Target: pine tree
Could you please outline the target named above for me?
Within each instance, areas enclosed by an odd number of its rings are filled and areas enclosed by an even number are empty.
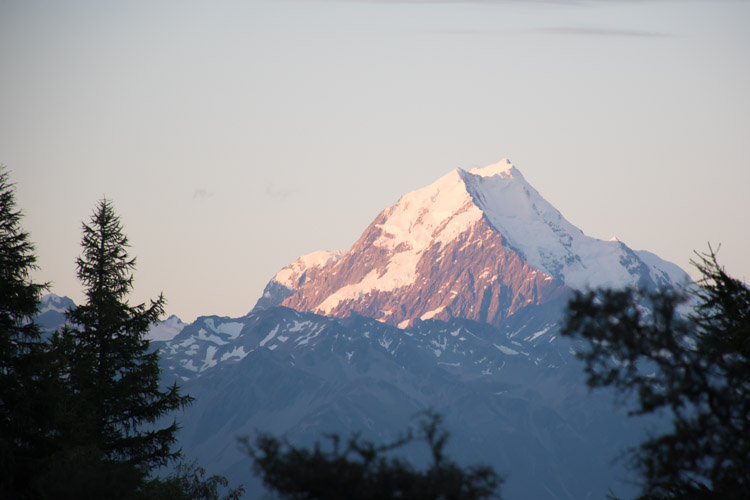
[[[176,440],[177,422],[158,429],[158,422],[169,413],[189,404],[193,398],[181,395],[176,384],[163,391],[159,383],[158,352],[151,350],[146,335],[150,326],[158,321],[164,312],[165,299],[162,295],[146,304],[130,306],[127,298],[132,289],[135,260],[128,255],[128,240],[109,200],[99,202],[88,224],[83,223],[82,254],[77,260],[77,275],[85,289],[86,303],[67,313],[70,326],[55,336],[54,343],[59,362],[64,368],[68,389],[67,407],[60,409],[61,451],[56,470],[47,480],[47,485],[65,481],[70,487],[69,495],[97,495],[106,490],[108,498],[127,497],[139,488],[154,469],[166,465],[180,455],[172,448]]]
[[[21,212],[15,208],[15,187],[9,180],[7,171],[0,166],[0,472],[0,498],[20,498],[26,495],[25,491],[33,476],[40,466],[39,461],[46,452],[46,442],[50,399],[43,396],[48,392],[44,390],[45,377],[38,375],[44,363],[45,344],[41,342],[39,330],[32,320],[39,307],[41,295],[48,285],[33,282],[31,274],[36,268],[36,255],[28,234],[21,227]]]

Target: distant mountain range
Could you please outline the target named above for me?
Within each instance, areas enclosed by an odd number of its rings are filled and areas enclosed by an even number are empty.
[[[73,300],[66,296],[61,296],[52,293],[43,295],[36,321],[41,327],[44,333],[51,334],[65,323],[65,312],[71,309],[75,309],[76,305]],[[163,341],[170,340],[176,336],[186,325],[177,316],[173,315],[155,325],[152,326],[149,332],[149,338],[153,341]]]
[[[539,195],[508,160],[470,171],[456,169],[425,188],[404,195],[397,203],[381,212],[348,251],[320,252],[301,257],[275,275],[250,313],[240,318],[205,316],[186,326],[173,316],[151,332],[161,353],[165,384],[176,380],[197,402],[180,416],[180,444],[189,458],[197,458],[208,470],[248,484],[248,498],[259,498],[263,491],[235,439],[261,430],[285,436],[294,443],[309,444],[329,433],[358,433],[379,443],[396,437],[420,411],[430,408],[442,413],[452,437],[447,452],[461,463],[487,462],[507,477],[503,498],[536,500],[604,498],[611,487],[621,497],[636,493],[622,463],[610,463],[622,450],[643,438],[647,426],[661,422],[627,419],[624,408],[613,408],[611,395],[605,391],[590,394],[583,381],[582,365],[574,358],[576,344],[558,335],[570,290],[601,286],[612,287],[638,286],[649,289],[684,286],[690,282],[684,271],[648,252],[632,250],[619,240],[603,241],[586,236]],[[417,451],[404,451],[416,463],[423,459]]]

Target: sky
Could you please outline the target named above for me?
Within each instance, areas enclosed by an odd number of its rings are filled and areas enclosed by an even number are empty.
[[[733,277],[750,279],[750,2],[711,0],[549,0],[428,0],[64,1],[0,0],[0,162],[10,170],[24,224],[36,246],[40,269],[34,278],[52,283],[52,292],[82,301],[74,263],[80,252],[81,227],[102,197],[112,200],[137,258],[133,305],[165,293],[168,312],[190,322],[200,315],[241,316],[250,311],[270,278],[299,256],[318,250],[348,249],[377,214],[407,192],[423,187],[455,168],[471,169],[509,158],[540,194],[587,234],[604,240],[615,236],[634,249],[651,251],[697,276],[688,263],[696,252],[721,244],[719,259]]]

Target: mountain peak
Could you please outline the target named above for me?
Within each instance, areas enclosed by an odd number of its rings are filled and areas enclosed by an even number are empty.
[[[60,296],[53,293],[48,293],[43,296],[40,302],[39,314],[43,314],[49,311],[53,311],[62,314],[66,313],[70,309],[75,309],[75,304],[68,296]]]
[[[482,177],[490,177],[498,175],[504,177],[516,178],[517,177],[523,178],[518,170],[509,159],[505,158],[496,163],[482,167],[477,167],[470,170],[469,173]]]
[[[303,257],[277,274],[267,287],[257,309],[279,304],[298,310],[339,317],[356,313],[395,325],[406,325],[415,320],[462,318],[499,325],[523,309],[554,301],[571,288],[669,285],[674,280],[655,259],[645,261],[625,245],[591,238],[569,222],[531,186],[509,160],[504,159],[497,163],[469,171],[455,169],[426,187],[408,193],[378,215],[348,252],[334,253],[322,252]]]

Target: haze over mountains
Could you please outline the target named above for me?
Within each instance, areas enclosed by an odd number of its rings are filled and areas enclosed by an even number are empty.
[[[252,311],[242,318],[202,317],[186,327],[172,316],[151,334],[166,340],[153,343],[161,352],[165,382],[177,381],[197,402],[178,418],[183,426],[180,443],[188,458],[197,458],[210,472],[228,475],[233,482],[248,482],[248,498],[256,498],[263,491],[250,472],[250,462],[237,447],[236,438],[260,430],[285,435],[293,442],[310,444],[328,432],[362,432],[364,437],[380,443],[394,438],[411,423],[416,412],[431,408],[443,414],[452,437],[447,451],[463,463],[487,462],[509,478],[502,491],[505,499],[567,499],[604,498],[610,488],[623,497],[635,492],[621,464],[611,465],[612,458],[644,436],[645,422],[626,419],[624,410],[613,408],[610,393],[590,394],[583,381],[582,366],[574,357],[575,345],[558,335],[565,304],[572,288],[637,286],[650,289],[685,285],[689,280],[684,271],[648,252],[632,250],[619,240],[603,241],[586,236],[543,199],[510,162],[505,160],[488,167],[450,172],[427,187],[404,195],[396,204],[383,210],[348,251],[318,252],[300,258],[274,275]],[[418,451],[407,451],[415,461],[421,460]]]

